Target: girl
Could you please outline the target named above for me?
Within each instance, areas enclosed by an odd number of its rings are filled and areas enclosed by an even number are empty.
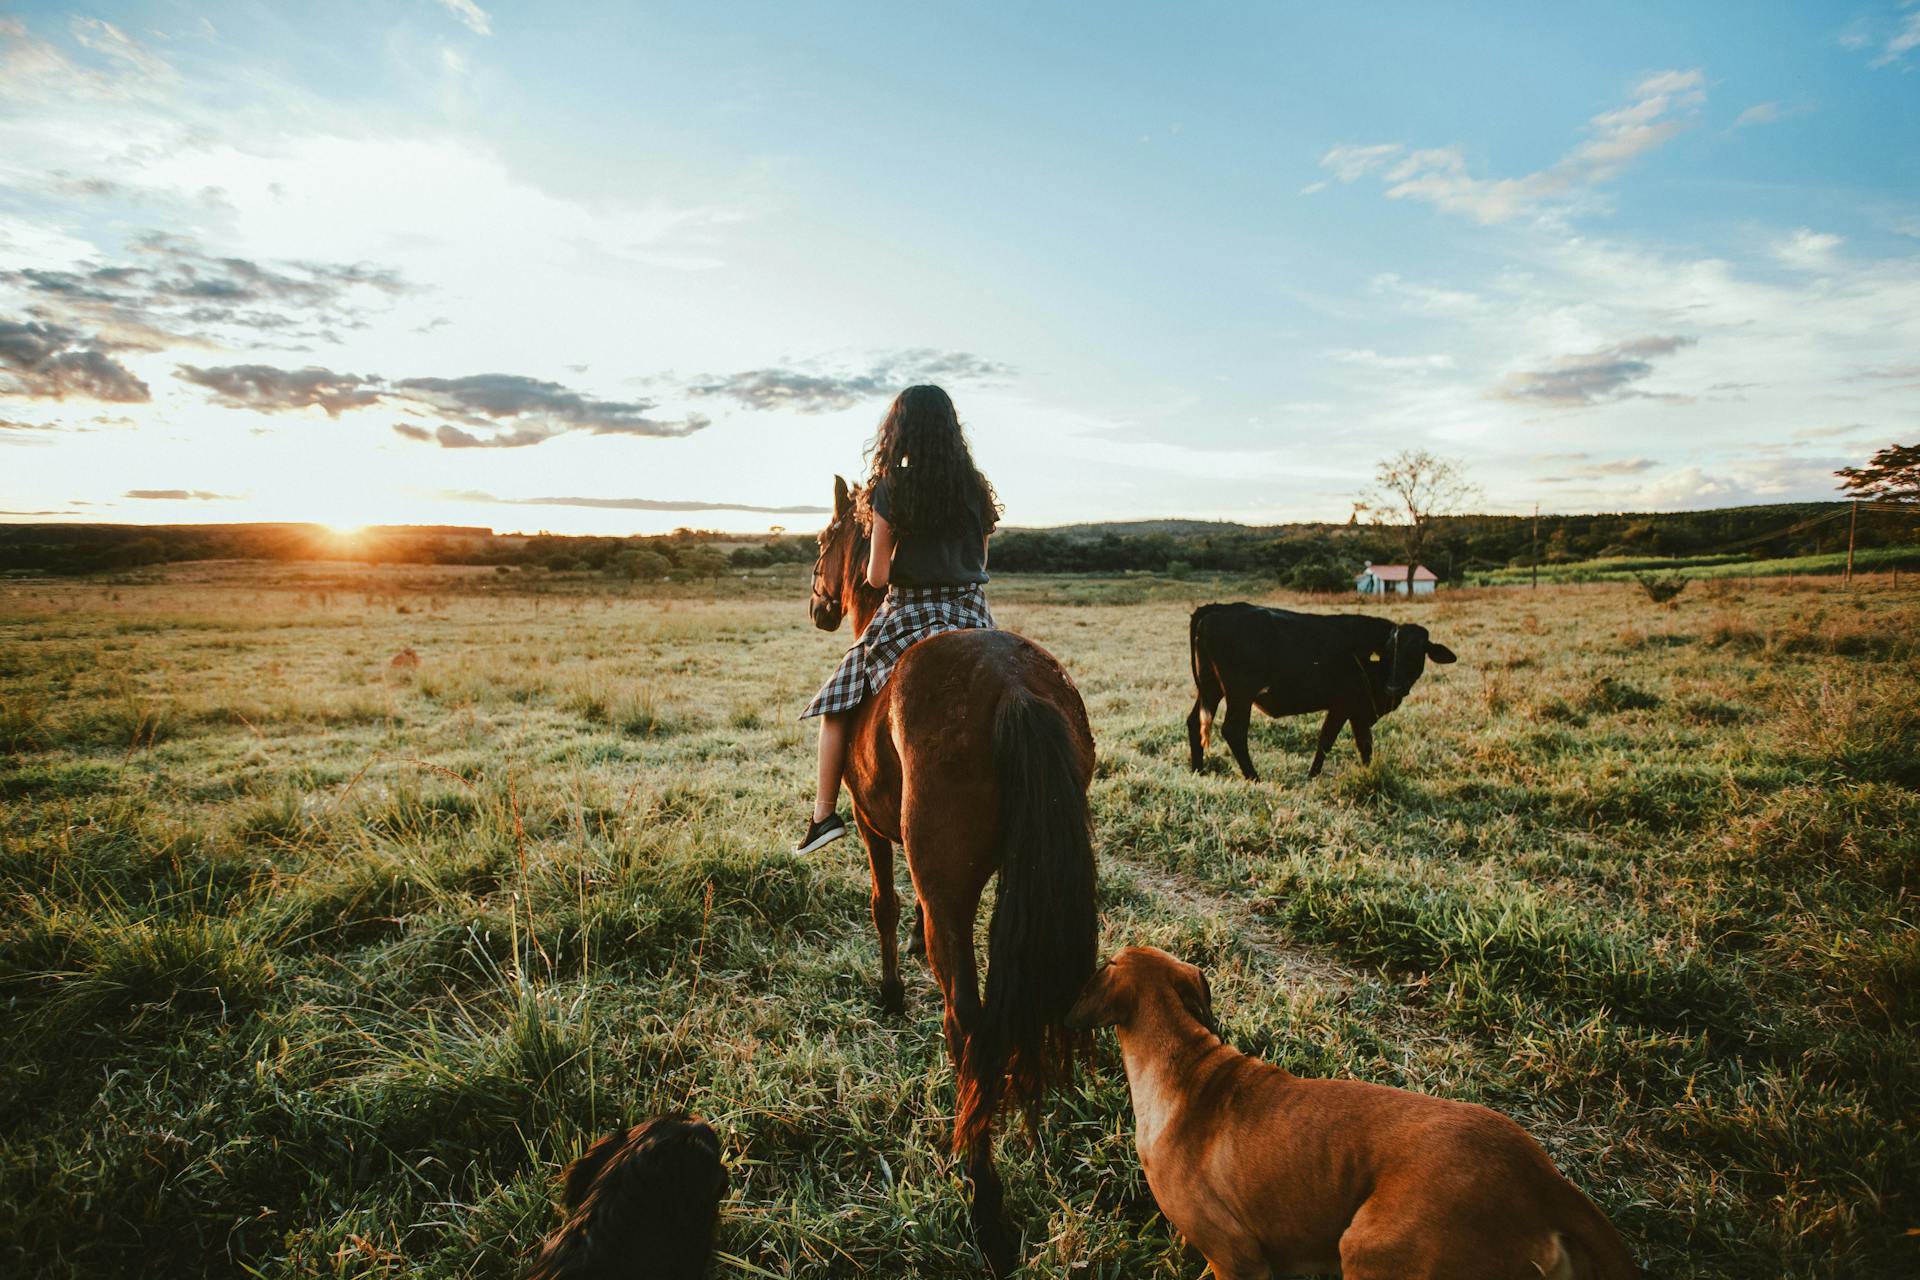
[[[811,822],[795,851],[808,853],[848,834],[837,809],[851,713],[884,684],[894,662],[915,642],[943,631],[995,626],[985,599],[987,544],[1001,513],[994,490],[975,465],[951,399],[939,386],[917,385],[902,391],[892,404],[870,448],[871,473],[862,497],[871,518],[871,548],[866,571],[868,583],[889,592],[861,636],[801,716],[820,716],[818,791]]]

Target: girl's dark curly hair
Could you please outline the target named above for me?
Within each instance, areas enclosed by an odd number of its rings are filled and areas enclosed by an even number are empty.
[[[984,513],[987,533],[995,527],[1002,511],[993,487],[975,465],[952,400],[940,386],[925,384],[908,387],[896,397],[867,452],[872,463],[867,492],[883,477],[890,477],[892,524],[902,534],[948,531],[963,523],[968,506],[977,504]]]

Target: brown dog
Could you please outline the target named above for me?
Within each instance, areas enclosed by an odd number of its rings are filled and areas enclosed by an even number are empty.
[[[708,1270],[719,1201],[729,1183],[716,1134],[704,1121],[677,1112],[656,1117],[598,1140],[565,1170],[563,1188],[564,1222],[523,1274],[523,1280],[697,1280]]]
[[[1357,1081],[1304,1079],[1240,1053],[1219,1039],[1204,973],[1155,948],[1126,948],[1093,976],[1069,1016],[1070,1026],[1116,1026],[1135,1111],[1137,1146],[1150,1188],[1164,1214],[1223,1280],[1250,1280],[1332,1271],[1349,1280],[1626,1280],[1641,1275],[1606,1218],[1554,1168],[1544,1150],[1511,1120],[1485,1108]]]

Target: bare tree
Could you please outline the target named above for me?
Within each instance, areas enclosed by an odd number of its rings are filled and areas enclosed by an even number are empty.
[[[1404,524],[1403,536],[1407,557],[1407,594],[1413,594],[1413,572],[1418,568],[1432,518],[1453,512],[1479,490],[1465,475],[1463,463],[1422,450],[1404,450],[1378,463],[1374,480],[1378,491],[1366,501],[1380,523]]]

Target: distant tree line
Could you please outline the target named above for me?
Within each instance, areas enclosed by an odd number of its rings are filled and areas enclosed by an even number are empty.
[[[560,573],[593,573],[626,580],[699,579],[734,571],[791,563],[812,563],[816,548],[812,537],[773,537],[745,543],[739,536],[687,530],[656,537],[573,537],[558,535],[495,535],[485,529],[420,526],[377,527],[344,534],[319,525],[257,524],[212,526],[0,525],[0,571],[33,571],[66,575],[128,570],[161,563],[211,560],[332,561],[396,564],[493,566]]]
[[[1805,503],[1674,513],[1541,515],[1536,543],[1533,516],[1437,515],[1425,523],[1421,561],[1444,581],[1457,581],[1473,572],[1532,564],[1556,565],[1607,557],[1687,557],[1737,551],[1756,559],[1803,555],[1845,549],[1846,522],[1833,520],[1811,529],[1783,532],[1818,515],[1844,509],[1845,503]],[[1268,575],[1299,590],[1349,589],[1363,563],[1403,563],[1407,538],[1403,525],[1356,523],[1252,527],[1216,524],[1127,535],[1123,526],[1083,526],[1061,531],[1009,531],[994,538],[990,567],[1009,572],[1224,572]],[[1861,548],[1912,543],[1916,522],[1898,517],[1879,519],[1863,512],[1857,539]]]
[[[622,538],[492,534],[484,529],[420,526],[376,527],[345,536],[318,525],[137,526],[0,524],[0,570],[80,574],[191,560],[338,560],[413,564],[484,565],[635,580],[690,579],[813,561],[814,537],[782,535],[758,539],[685,529],[663,536]],[[1405,557],[1405,529],[1389,523],[1297,524],[1256,527],[1221,523],[1160,521],[1040,530],[1007,529],[994,537],[990,568],[995,573],[1255,574],[1301,590],[1348,589],[1364,562],[1400,563]],[[1845,503],[1804,503],[1656,514],[1542,515],[1537,523],[1539,562],[1554,565],[1605,557],[1688,557],[1735,551],[1759,559],[1843,550],[1847,521],[1831,520],[1793,530]],[[1435,515],[1424,525],[1422,561],[1444,581],[1457,581],[1473,572],[1529,565],[1535,552],[1534,521],[1530,516]],[[1919,521],[1865,511],[1859,517],[1858,546],[1911,545]]]

